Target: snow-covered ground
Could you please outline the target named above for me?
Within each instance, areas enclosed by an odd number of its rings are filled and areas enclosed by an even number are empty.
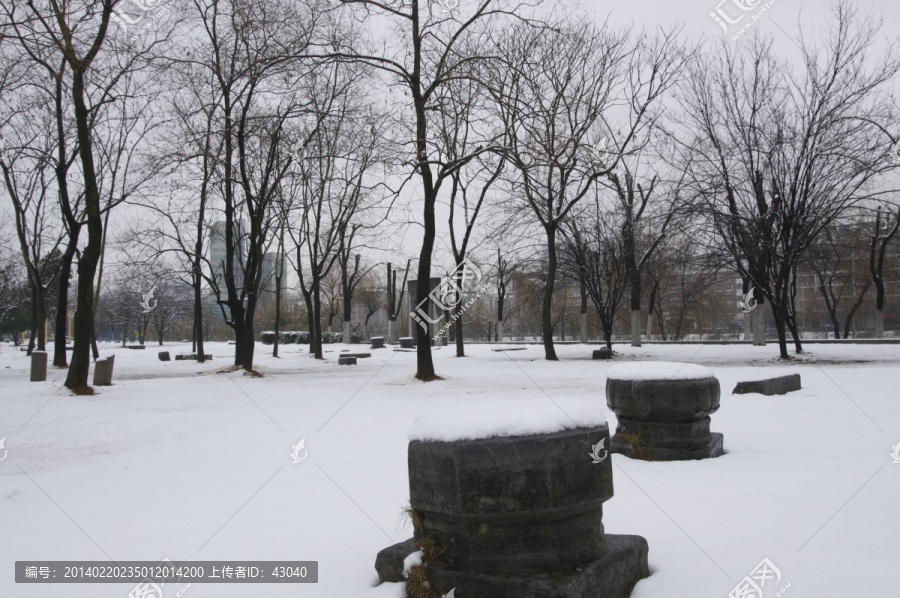
[[[155,345],[142,352],[104,346],[102,355],[116,354],[114,384],[91,397],[73,396],[61,386],[65,372],[51,368],[47,383],[28,382],[29,358],[5,345],[0,350],[0,435],[9,454],[0,466],[0,597],[125,598],[133,584],[15,585],[15,560],[318,560],[318,585],[193,584],[183,595],[189,598],[309,596],[334,598],[401,597],[401,584],[375,586],[374,560],[378,550],[412,535],[400,512],[408,503],[407,434],[416,418],[458,407],[551,398],[561,407],[587,399],[601,404],[612,429],[616,418],[605,406],[605,371],[628,359],[690,362],[711,367],[722,384],[722,408],[712,416],[712,430],[724,433],[726,455],[715,460],[649,463],[612,455],[616,495],[603,507],[606,532],[642,535],[649,541],[651,576],[637,585],[632,597],[723,598],[765,557],[784,574],[778,589],[767,583],[766,598],[790,582],[785,597],[896,597],[900,583],[900,468],[888,455],[900,439],[900,345],[810,345],[808,354],[790,365],[779,363],[775,346],[615,346],[620,355],[614,362],[591,361],[592,346],[559,346],[560,363],[545,362],[539,345],[515,352],[493,352],[490,345],[468,346],[469,358],[456,359],[452,347],[435,350],[436,370],[445,380],[426,384],[414,381],[415,354],[381,349],[355,367],[336,365],[341,345],[327,345],[326,362],[315,362],[300,345],[281,346],[282,359],[271,358],[271,348],[257,344],[258,378],[216,372],[231,362],[232,346],[212,342],[213,363],[158,362]],[[801,373],[803,390],[784,396],[730,395],[736,382],[795,371]],[[304,437],[309,458],[292,464],[291,449]],[[166,350],[189,352],[189,345],[174,343]],[[168,585],[167,598],[180,588]]]

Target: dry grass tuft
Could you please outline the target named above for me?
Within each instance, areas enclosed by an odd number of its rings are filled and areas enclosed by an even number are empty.
[[[406,583],[405,594],[406,598],[441,598],[441,595],[432,587],[427,569],[427,563],[411,567],[408,573],[408,577]]]
[[[78,387],[71,389],[74,394],[80,396],[92,396],[95,394],[93,388],[89,386],[84,386],[82,387]]]
[[[408,573],[406,585],[406,598],[442,598],[432,585],[428,573],[428,565],[440,562],[439,558],[444,551],[438,547],[434,539],[425,535],[422,520],[422,514],[411,507],[407,507],[403,511],[405,515],[409,517],[419,537],[417,544],[423,553],[422,564],[411,568]]]

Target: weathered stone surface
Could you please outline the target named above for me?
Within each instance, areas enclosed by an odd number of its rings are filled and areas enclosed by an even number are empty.
[[[611,459],[595,465],[589,455],[592,446],[604,438],[609,447],[609,429],[605,424],[595,428],[579,428],[550,434],[447,442],[410,441],[408,453],[411,506],[421,513],[424,532],[445,550],[440,559],[450,566],[471,571],[549,571],[601,557],[605,550],[602,503],[613,496]]]
[[[160,361],[170,361],[170,353],[167,351],[162,351],[164,352],[159,352],[158,355]]]
[[[534,574],[504,574],[455,570],[447,565],[432,565],[428,567],[429,576],[436,590],[442,595],[456,587],[455,594],[461,597],[494,598],[628,598],[637,582],[649,576],[648,557],[649,548],[645,539],[639,536],[625,535],[606,535],[607,550],[603,557],[567,567],[553,572]]]
[[[713,377],[705,379],[673,380],[666,379],[654,380],[607,380],[606,389],[607,402],[610,409],[620,417],[636,420],[661,421],[696,421],[704,418],[718,410],[720,403],[720,387],[717,379]]]
[[[413,348],[415,345],[415,339],[411,337],[404,337],[399,338],[400,348]]]
[[[675,448],[667,446],[654,446],[640,445],[641,454],[639,456],[633,444],[618,435],[613,437],[610,444],[610,452],[624,455],[634,459],[640,458],[645,460],[658,461],[693,460],[719,457],[724,454],[724,437],[722,433],[711,432],[709,441],[703,444],[685,448]]]
[[[656,446],[674,448],[690,448],[707,444],[711,438],[710,425],[711,421],[709,417],[705,417],[704,419],[692,422],[664,422],[635,420],[624,418],[618,418],[616,433],[635,435],[639,437],[644,444],[652,447]]]
[[[442,336],[441,338],[441,342],[442,346],[448,346],[448,340],[449,340],[447,336]]]
[[[47,376],[47,353],[43,351],[32,351],[31,356],[30,382],[41,381],[45,381]]]
[[[739,382],[733,390],[733,394],[740,394],[757,393],[765,395],[781,395],[801,389],[801,379],[799,373],[785,376],[755,381]]]
[[[345,353],[341,353],[341,357],[366,358],[367,358],[371,357],[371,353],[361,353],[343,352]]]
[[[111,355],[104,360],[97,360],[94,364],[93,386],[108,386],[112,385],[112,378],[114,361],[115,355]]]
[[[146,349],[146,345],[137,344],[139,345],[127,345],[126,349],[142,350]]]
[[[411,554],[419,550],[414,537],[402,542],[391,546],[380,551],[377,556],[375,566],[379,579],[379,583],[388,582],[393,582],[395,583],[405,581],[402,575],[404,559]]]
[[[373,349],[385,348],[385,341],[384,337],[372,337],[370,340],[372,350]]]
[[[612,358],[612,353],[610,349],[604,346],[603,348],[593,351],[592,358],[596,360],[599,359],[604,360]]]
[[[357,357],[340,356],[338,361],[339,365],[357,365]]]

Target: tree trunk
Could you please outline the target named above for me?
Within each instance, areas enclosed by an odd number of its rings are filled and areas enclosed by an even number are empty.
[[[753,346],[766,346],[765,333],[765,323],[764,302],[764,298],[758,297],[756,299],[756,308],[750,312],[753,341]]]
[[[790,359],[787,349],[786,328],[785,320],[787,315],[783,312],[784,308],[777,309],[773,303],[772,309],[776,325],[776,330],[778,337],[780,355],[782,359]]]
[[[93,325],[93,306],[94,278],[102,247],[103,226],[101,220],[98,189],[92,153],[92,142],[89,122],[90,114],[84,102],[84,70],[75,70],[73,74],[72,94],[75,108],[75,117],[84,184],[84,212],[87,218],[88,241],[82,250],[77,267],[78,278],[76,304],[73,326],[73,351],[65,386],[70,389],[87,388],[90,363],[90,342]]]
[[[202,279],[200,273],[201,265],[198,258],[195,262],[194,266],[195,270],[194,275],[194,315],[194,326],[196,341],[196,347],[197,361],[201,363],[205,362],[204,352],[205,353],[203,337],[203,313],[202,290]]]
[[[321,304],[319,284],[319,279],[313,279],[312,300],[313,316],[311,319],[311,328],[313,332],[310,339],[311,347],[316,359],[323,359],[321,320]]]
[[[547,237],[548,249],[548,272],[542,302],[542,323],[543,343],[545,351],[545,360],[558,361],[553,342],[552,309],[552,297],[554,286],[557,267],[557,259],[555,242],[556,228],[551,225],[545,227]]]
[[[876,338],[884,338],[884,328],[883,313],[883,309],[876,309],[875,314],[875,334]]]
[[[342,342],[345,344],[350,344],[351,338],[351,323],[348,318],[342,321]]]
[[[53,366],[63,368],[68,367],[66,350],[67,309],[68,300],[69,282],[71,275],[71,268],[77,246],[80,227],[70,230],[69,243],[61,258],[58,282],[57,305],[57,311],[55,321],[55,332]]]
[[[456,357],[465,357],[462,316],[463,308],[461,300],[454,308],[454,315],[456,318],[453,324],[456,348]],[[490,325],[488,325],[488,329],[490,330]],[[488,339],[490,341],[490,333]]]
[[[500,319],[496,323],[496,333],[497,341],[502,342],[504,337],[503,328],[504,320]]]
[[[633,311],[631,313],[631,346],[636,347],[641,347],[641,316],[640,311]]]

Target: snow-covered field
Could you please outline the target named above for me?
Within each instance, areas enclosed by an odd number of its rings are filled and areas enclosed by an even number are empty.
[[[424,384],[414,380],[415,354],[382,349],[353,367],[336,365],[341,345],[327,345],[326,362],[315,362],[299,345],[282,346],[282,359],[271,358],[271,348],[257,344],[258,378],[215,372],[230,363],[233,347],[217,342],[206,346],[215,363],[158,362],[155,345],[139,352],[104,346],[102,355],[116,354],[114,384],[92,397],[73,396],[61,386],[65,372],[51,368],[47,383],[28,382],[28,357],[5,346],[0,351],[0,435],[9,454],[0,466],[0,597],[125,598],[134,584],[16,585],[13,578],[15,560],[318,560],[319,584],[252,585],[194,584],[182,594],[189,598],[309,596],[334,598],[399,597],[404,592],[398,583],[374,587],[376,552],[412,535],[400,512],[408,500],[406,437],[414,419],[429,413],[488,403],[550,398],[561,406],[586,399],[601,403],[613,430],[616,417],[605,408],[605,371],[628,359],[689,362],[712,367],[722,386],[722,407],[712,417],[712,430],[724,433],[726,456],[706,461],[649,463],[612,455],[616,495],[603,507],[606,532],[642,535],[649,541],[651,576],[637,585],[632,597],[723,598],[765,557],[784,574],[778,589],[767,583],[766,598],[790,582],[786,597],[897,597],[900,579],[900,467],[888,455],[900,439],[900,345],[810,345],[808,354],[790,365],[779,363],[775,346],[615,346],[620,355],[615,362],[591,361],[592,346],[559,346],[560,363],[544,362],[540,345],[515,352],[493,352],[490,345],[469,346],[467,359],[455,359],[453,347],[435,350],[436,370],[446,380]],[[784,396],[730,395],[735,382],[794,371],[801,373],[803,390]],[[292,464],[291,448],[305,437],[308,459]],[[191,348],[177,343],[164,347],[174,354]],[[167,598],[181,587],[168,585]]]

